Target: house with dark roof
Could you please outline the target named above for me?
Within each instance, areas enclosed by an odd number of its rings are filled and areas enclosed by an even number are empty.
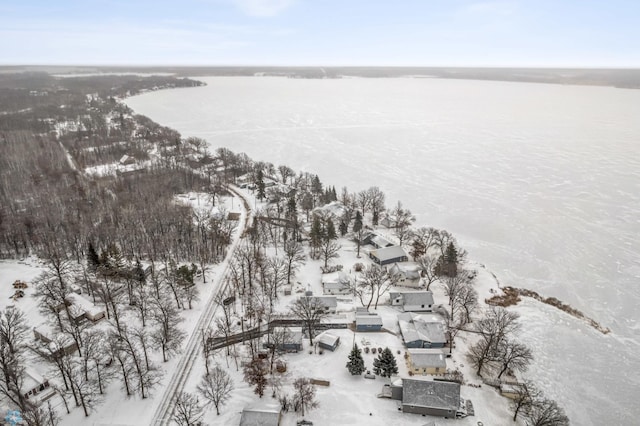
[[[389,293],[389,298],[391,306],[396,306],[407,312],[432,312],[434,303],[433,294],[431,291],[394,291]]]
[[[460,413],[460,384],[452,382],[413,379],[403,379],[402,388],[402,410],[406,413],[411,413],[449,418],[456,418]]]
[[[378,265],[383,266],[399,262],[404,262],[408,261],[408,257],[406,253],[402,247],[398,246],[391,246],[370,251],[369,255],[372,260]]]
[[[398,315],[398,322],[400,330],[404,343],[407,348],[443,348],[447,342],[445,334],[445,327],[443,318],[438,315],[432,314],[418,314],[409,312]]]

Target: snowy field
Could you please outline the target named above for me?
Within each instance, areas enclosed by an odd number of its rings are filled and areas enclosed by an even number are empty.
[[[504,285],[532,288],[545,296],[556,296],[613,330],[607,337],[562,313],[530,300],[515,309],[528,321],[523,336],[537,357],[529,375],[565,408],[574,425],[637,424],[640,413],[637,397],[640,386],[640,319],[636,309],[640,302],[640,165],[640,120],[640,91],[597,87],[428,79],[365,79],[319,80],[272,78],[202,78],[209,86],[149,93],[126,100],[133,109],[185,135],[206,138],[213,149],[224,146],[255,158],[319,174],[324,183],[357,191],[376,184],[386,193],[388,206],[400,200],[418,216],[417,224],[444,228],[454,233],[473,259],[487,265]]]

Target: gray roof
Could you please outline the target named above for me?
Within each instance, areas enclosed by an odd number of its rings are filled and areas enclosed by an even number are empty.
[[[374,250],[371,251],[371,254],[381,261],[384,261],[397,258],[403,257],[407,257],[407,254],[401,246],[390,246],[392,247],[387,247]]]
[[[406,351],[410,354],[411,363],[414,368],[446,368],[446,355],[442,351],[429,349],[418,349],[410,348]]]
[[[444,324],[442,318],[434,314],[428,315],[421,315],[408,312],[398,315],[398,320],[400,329],[405,342],[411,342],[419,340],[434,343],[446,343],[446,339],[444,331]]]
[[[428,306],[434,304],[433,293],[430,291],[400,291],[398,292],[390,292],[389,297],[393,300],[397,298],[398,296],[402,296],[403,300],[402,306],[413,305],[423,305]]]
[[[278,426],[279,424],[281,408],[279,404],[259,403],[244,408],[239,425],[242,426]]]
[[[363,315],[356,315],[356,326],[361,325],[378,325],[382,326],[382,320],[380,316],[376,314],[365,314]]]
[[[403,404],[414,406],[433,408],[457,411],[460,405],[460,385],[457,383],[438,381],[411,379],[403,379]]]
[[[319,303],[329,308],[336,308],[337,306],[337,298],[334,296],[303,296],[301,297],[306,297],[310,299],[317,299]]]
[[[322,284],[325,289],[331,288],[336,289],[346,289],[350,288],[350,284],[351,282],[349,276],[345,272],[341,271],[335,272],[323,275],[321,280]]]

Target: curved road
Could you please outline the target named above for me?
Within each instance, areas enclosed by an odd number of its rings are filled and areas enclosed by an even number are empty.
[[[215,316],[218,306],[214,301],[218,293],[224,290],[224,285],[228,274],[230,261],[234,255],[251,219],[252,213],[249,200],[235,186],[231,185],[227,188],[236,196],[242,200],[244,214],[240,226],[224,260],[224,267],[221,272],[212,283],[214,289],[208,299],[201,315],[186,343],[185,348],[177,365],[169,381],[166,385],[153,416],[151,425],[169,425],[175,405],[176,397],[183,389],[201,349],[199,332],[211,323]]]

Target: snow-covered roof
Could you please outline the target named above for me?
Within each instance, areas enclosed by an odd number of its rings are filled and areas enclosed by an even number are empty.
[[[404,262],[400,263],[396,263],[390,268],[390,272],[392,275],[401,274],[410,279],[419,279],[421,274],[421,268],[417,263],[413,262]]]
[[[446,340],[442,318],[436,315],[420,315],[410,312],[397,315],[400,329],[405,342],[411,342],[420,340],[425,342],[446,344]]]
[[[257,403],[246,407],[243,409],[240,421],[240,426],[278,426],[280,420],[281,410],[280,404],[268,403]]]
[[[339,340],[339,337],[334,335],[327,332],[324,332],[316,336],[316,342],[325,344],[330,346],[334,346]]]
[[[342,289],[350,287],[350,281],[349,277],[345,272],[341,271],[336,271],[322,276],[322,284],[325,289]]]
[[[430,367],[446,368],[446,358],[445,354],[438,350],[424,349],[414,348],[416,349],[410,348],[407,350],[410,356],[411,362],[414,368],[432,368]]]
[[[381,261],[384,261],[407,256],[406,252],[404,250],[401,246],[390,246],[392,247],[387,247],[374,250],[371,251],[371,254]]]
[[[457,383],[439,381],[412,379],[403,379],[403,404],[415,406],[451,410],[455,412],[459,409],[460,403],[460,385]]]
[[[371,241],[375,246],[385,248],[383,247],[393,246],[393,242],[392,244],[389,240],[379,235],[375,234],[371,237]]]
[[[274,333],[280,333],[287,332],[285,343],[299,343],[302,341],[303,335],[302,327],[275,327],[273,330]]]
[[[336,308],[337,306],[337,298],[334,296],[301,296],[311,299],[317,299],[319,304],[321,304],[327,307],[328,308]]]
[[[65,298],[72,306],[76,306],[91,316],[94,317],[104,314],[104,310],[100,307],[96,306],[90,301],[79,295],[75,293],[69,293]]]
[[[423,305],[428,306],[434,304],[433,293],[430,291],[396,291],[394,292],[389,292],[390,299],[394,300],[401,297],[403,307],[404,306],[411,305]]]
[[[356,315],[356,326],[361,325],[378,325],[382,326],[383,322],[380,316],[376,314],[365,314],[363,315]]]

